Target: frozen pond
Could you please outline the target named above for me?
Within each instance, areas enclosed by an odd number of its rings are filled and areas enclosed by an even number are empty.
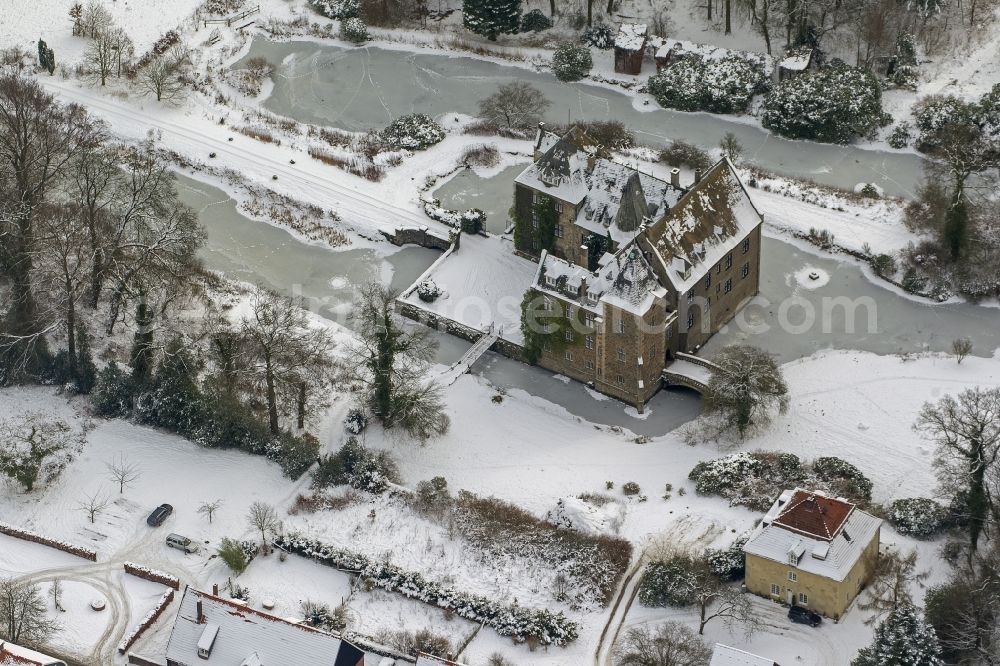
[[[744,146],[747,159],[775,173],[809,178],[824,184],[851,189],[858,182],[875,182],[891,195],[911,196],[921,177],[922,161],[917,155],[781,139],[753,125],[707,114],[677,112],[635,102],[634,97],[613,89],[578,83],[561,83],[550,74],[465,57],[365,47],[347,49],[337,46],[302,41],[278,42],[256,39],[245,59],[261,55],[277,66],[273,93],[263,104],[272,111],[301,121],[353,130],[382,128],[397,116],[415,112],[436,116],[449,112],[476,114],[478,100],[494,92],[498,85],[515,79],[535,83],[552,103],[547,112],[548,121],[562,123],[569,120],[621,120],[634,131],[642,142],[661,146],[669,140],[682,139],[710,149],[716,147],[724,133],[733,132]]]
[[[445,183],[432,192],[432,196],[440,200],[444,208],[462,211],[472,208],[478,208],[487,213],[486,230],[498,234],[503,233],[508,223],[508,213],[513,201],[514,179],[526,168],[527,162],[506,168],[492,178],[483,178],[473,170],[468,168],[460,170]]]
[[[441,253],[414,246],[404,247],[383,258],[370,249],[335,250],[301,241],[283,229],[245,217],[237,210],[234,200],[217,187],[178,174],[178,188],[184,201],[198,211],[208,237],[200,255],[207,269],[221,272],[230,278],[256,284],[281,292],[305,297],[310,309],[328,319],[351,327],[350,310],[357,288],[374,279],[380,279],[400,290],[411,284]],[[473,370],[496,386],[523,390],[557,404],[576,416],[593,422],[625,427],[639,434],[662,434],[695,418],[700,411],[700,400],[696,394],[682,390],[660,392],[650,403],[642,420],[629,416],[620,402],[590,394],[580,383],[565,384],[548,372],[490,353],[478,362]],[[458,360],[470,344],[448,334],[433,332],[440,344],[436,361],[447,365]]]

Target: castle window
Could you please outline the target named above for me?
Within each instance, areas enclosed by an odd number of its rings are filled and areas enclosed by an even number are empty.
[[[593,336],[586,336],[585,339],[585,348],[588,349],[593,349],[594,345]]]
[[[620,385],[624,385],[625,381],[624,376],[620,374],[619,373],[616,377],[616,382]]]
[[[573,361],[573,355],[572,351],[567,350],[565,353],[565,360],[569,361]]]
[[[626,356],[625,352],[623,348],[618,348],[617,352],[617,356],[619,361],[623,362],[626,360]]]
[[[596,316],[592,313],[588,312],[585,316],[585,324],[589,327],[593,327],[595,324]]]
[[[710,272],[706,277],[705,280],[705,285],[706,289],[710,287],[712,283],[712,280]]]
[[[558,200],[554,202],[554,208],[557,213],[562,213],[563,211],[563,204],[562,202]]]
[[[588,370],[592,370],[594,369],[594,365],[593,361],[589,360],[587,360],[585,365]]]
[[[565,331],[564,337],[566,342],[572,342],[573,340],[573,335],[572,331]]]
[[[687,293],[687,301],[690,303],[694,298],[695,294],[693,289]]]
[[[741,274],[742,278],[744,278],[748,277],[750,269],[749,264],[748,262],[742,266],[741,270]]]
[[[562,238],[564,234],[563,226],[559,224],[556,224],[554,229],[554,233],[555,237]]]
[[[725,293],[730,293],[732,289],[732,280],[728,279],[725,284]]]
[[[618,333],[620,334],[624,334],[625,332],[625,324],[624,319],[620,318],[619,317],[618,324]]]
[[[742,244],[742,250],[744,254],[748,253],[750,248],[750,239],[749,237],[745,239],[744,240]]]
[[[588,290],[586,296],[588,303],[592,304],[596,304],[598,299],[597,293],[592,291]],[[592,315],[589,316],[592,318]]]
[[[571,305],[567,305],[567,316],[568,318],[572,318],[574,314],[574,306],[570,304]]]
[[[732,268],[733,262],[733,257],[731,253],[727,255],[726,262],[726,269],[728,270]]]
[[[688,330],[690,330],[694,325],[694,315],[691,311],[688,315],[687,326]]]

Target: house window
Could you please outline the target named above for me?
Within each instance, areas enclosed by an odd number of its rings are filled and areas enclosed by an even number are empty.
[[[706,277],[705,281],[705,285],[706,289],[710,287],[712,283],[712,278],[710,272]]]
[[[750,269],[749,267],[749,263],[747,262],[742,266],[741,270],[741,274],[742,278],[744,278],[748,277]]]
[[[567,316],[568,318],[572,318],[574,314],[574,307],[572,304],[568,304],[570,305],[567,305]]]
[[[626,360],[626,356],[625,352],[623,348],[618,348],[617,353],[618,361],[623,362]]]
[[[797,582],[797,573],[793,571],[789,571],[788,574],[788,580],[792,582]]]
[[[554,208],[557,213],[562,213],[563,209],[563,204],[562,202],[558,200],[554,202]]]
[[[532,204],[536,204],[540,203],[541,199],[540,194],[537,192],[533,192],[532,197]]]
[[[573,332],[571,331],[565,331],[564,336],[566,342],[572,342],[573,340]]]
[[[624,319],[619,318],[618,323],[618,333],[620,334],[624,334],[625,332],[625,324]]]
[[[594,347],[593,336],[586,336],[585,339],[585,348],[588,349],[593,349]]]
[[[730,293],[732,289],[732,280],[728,278],[725,284],[725,293]]]
[[[592,370],[594,369],[594,365],[593,361],[589,360],[587,360],[585,365],[588,370]]]
[[[694,325],[694,315],[691,311],[688,315],[687,326],[688,330],[690,330]]]
[[[547,286],[552,286],[552,287],[556,286],[557,281],[555,276],[550,275],[546,275],[545,278],[545,282]]]
[[[625,381],[623,375],[619,374],[617,375],[616,376],[616,383],[620,385],[624,385]]]
[[[565,360],[569,361],[573,361],[573,355],[572,351],[567,350],[565,353]]]
[[[596,316],[592,313],[587,313],[585,316],[585,324],[590,327],[594,327]]]
[[[804,606],[809,604],[808,603],[808,595],[803,593],[799,593],[798,598],[799,604]]]
[[[586,296],[588,303],[592,304],[596,304],[598,297],[597,293],[588,290]]]
[[[780,596],[781,591],[781,587],[780,586],[776,584],[772,584],[771,587],[771,594],[775,596]]]
[[[553,303],[550,299],[546,298],[545,298],[543,302],[543,310],[551,312],[553,309]]]
[[[745,239],[744,240],[742,244],[742,250],[744,254],[748,253],[748,252],[750,248],[750,239],[749,237]]]
[[[733,262],[733,257],[731,253],[727,255],[726,262],[726,269],[728,270],[732,268]]]
[[[563,227],[561,224],[556,224],[554,228],[554,233],[555,237],[560,238],[562,238],[564,234]]]

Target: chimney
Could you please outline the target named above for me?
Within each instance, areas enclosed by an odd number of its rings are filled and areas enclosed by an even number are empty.
[[[670,174],[670,178],[671,186],[677,189],[681,189],[680,180],[680,169],[675,167],[671,169]]]
[[[694,175],[694,179],[693,184],[697,184],[702,178],[702,170],[700,169],[695,169]]]
[[[200,624],[204,622],[203,604],[202,600],[199,599],[196,603],[197,619],[197,623]]]
[[[545,130],[545,122],[538,122],[538,130],[536,142],[534,149],[539,151],[541,144],[542,140]]]
[[[218,596],[219,592],[219,588],[218,584],[213,584],[212,588],[212,592],[213,596]]]

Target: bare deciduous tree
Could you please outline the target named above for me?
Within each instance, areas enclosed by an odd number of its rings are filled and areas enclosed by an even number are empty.
[[[255,384],[264,389],[267,404],[269,425],[273,435],[280,432],[279,413],[294,405],[298,427],[302,428],[312,403],[322,398],[333,377],[333,368],[330,354],[334,344],[326,327],[311,326],[305,311],[290,298],[281,296],[264,289],[258,289],[252,293],[250,314],[242,319],[242,328],[253,363],[249,370]]]
[[[141,470],[137,465],[130,463],[126,457],[122,455],[106,465],[109,474],[111,478],[119,487],[120,494],[123,494],[124,488],[139,479],[141,475]]]
[[[84,56],[86,78],[90,83],[105,86],[108,79],[115,70],[117,56],[115,47],[116,43],[111,30],[105,29],[94,35],[88,46]]]
[[[157,101],[165,101],[172,104],[181,102],[185,95],[186,86],[183,77],[189,58],[186,48],[179,46],[172,49],[167,53],[154,58],[140,69],[138,80],[139,84],[147,94],[153,94]]]
[[[92,524],[96,522],[96,517],[102,513],[107,508],[110,503],[109,499],[102,491],[97,491],[91,495],[87,496],[82,500],[78,502],[78,507],[87,515],[89,520]]]
[[[629,629],[614,647],[613,656],[615,666],[707,666],[712,656],[712,649],[692,629],[678,622],[667,622],[652,629],[648,627],[638,627]]]
[[[53,599],[53,604],[55,608],[61,612],[65,612],[65,608],[63,608],[61,604],[62,584],[60,579],[56,578],[52,582],[50,589],[50,594]]]
[[[39,480],[50,481],[57,477],[73,459],[82,446],[84,434],[75,431],[63,420],[48,420],[40,413],[26,413],[0,422],[0,472],[21,484],[30,492]]]
[[[19,644],[37,644],[45,642],[59,629],[59,623],[48,618],[46,604],[38,584],[20,581],[10,578],[0,578],[0,635],[7,640]]]
[[[94,38],[101,32],[109,28],[113,21],[112,17],[110,13],[100,0],[91,0],[83,10],[81,16],[82,34]]]
[[[261,535],[263,549],[265,553],[269,551],[268,539],[268,535],[276,534],[281,528],[281,522],[274,507],[262,502],[254,502],[249,509],[247,519],[250,526]]]
[[[215,513],[222,505],[224,500],[218,499],[210,502],[204,502],[200,504],[197,510],[199,514],[206,516],[211,525]]]
[[[859,608],[868,611],[875,611],[865,620],[865,624],[872,624],[899,608],[913,603],[911,588],[913,584],[921,584],[929,575],[930,571],[920,572],[916,571],[917,554],[915,549],[905,555],[893,550],[879,556],[866,599],[859,601]]]
[[[964,359],[973,351],[973,343],[971,339],[972,338],[964,337],[953,340],[951,344],[952,352],[956,357],[958,364],[961,364]]]
[[[505,126],[510,129],[529,129],[537,125],[550,103],[539,89],[526,82],[515,81],[510,83],[500,85],[493,94],[479,101],[479,116],[497,126]]]
[[[706,411],[719,415],[723,429],[734,429],[743,439],[751,427],[763,428],[769,423],[773,411],[785,412],[788,404],[788,389],[780,368],[771,355],[757,348],[744,345],[732,345],[719,352],[712,360],[719,367],[712,369],[706,399]]]
[[[935,403],[924,403],[914,427],[938,444],[934,464],[937,477],[942,489],[951,497],[961,501],[968,526],[970,562],[978,546],[979,539],[987,529],[990,521],[1000,519],[1000,504],[994,496],[988,480],[1000,462],[1000,388],[986,389],[978,387],[961,392],[957,397],[947,395]]]

